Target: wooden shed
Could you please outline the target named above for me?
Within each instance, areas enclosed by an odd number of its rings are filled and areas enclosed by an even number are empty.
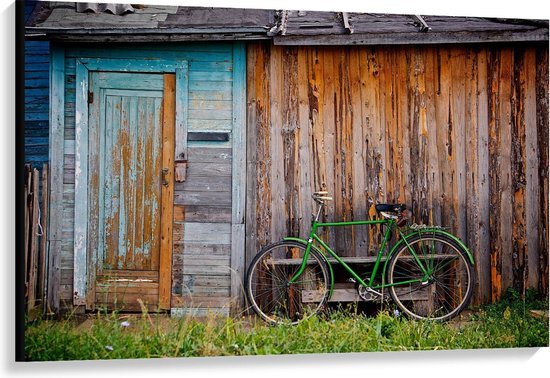
[[[324,188],[336,197],[325,216],[334,221],[376,217],[374,203],[397,201],[409,204],[415,215],[414,221],[448,226],[468,244],[475,255],[478,278],[475,303],[497,300],[506,288],[534,288],[544,295],[548,293],[548,21],[298,11],[144,6],[85,3],[39,3],[26,28],[27,39],[50,40],[49,155],[51,170],[50,194],[48,302],[53,309],[118,307],[127,310],[154,309],[169,310],[173,314],[236,313],[244,307],[242,284],[245,268],[261,245],[287,235],[305,235],[312,214],[311,192]],[[377,229],[349,229],[326,235],[343,256],[370,256],[379,237]]]

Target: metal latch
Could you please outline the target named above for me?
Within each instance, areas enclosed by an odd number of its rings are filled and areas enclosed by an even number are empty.
[[[183,159],[179,159],[181,160],[175,160],[175,181],[178,182],[184,182],[186,179],[187,164],[187,160]]]
[[[169,169],[167,168],[163,168],[162,171],[162,185],[165,185],[163,186],[168,187],[169,184],[167,180],[167,176],[169,172]]]

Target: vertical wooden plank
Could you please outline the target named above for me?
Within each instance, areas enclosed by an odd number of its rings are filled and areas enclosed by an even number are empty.
[[[376,166],[376,157],[380,140],[377,134],[379,127],[377,124],[380,121],[378,115],[380,111],[377,105],[377,86],[378,86],[376,74],[378,67],[376,50],[372,47],[361,49],[360,69],[362,82],[361,91],[362,118],[361,132],[358,136],[360,145],[363,150],[363,157],[359,162],[362,166],[362,171],[356,179],[362,179],[361,183],[364,193],[364,204],[366,212],[365,216],[373,220],[377,215],[374,206],[377,202],[382,202],[379,197],[379,173]],[[374,227],[369,227],[365,230],[367,242],[365,254],[371,254],[375,253],[376,235],[380,235]]]
[[[75,126],[75,213],[74,228],[73,292],[73,305],[86,305],[87,258],[86,252],[87,242],[88,214],[88,189],[87,185],[88,181],[88,86],[89,85],[88,70],[80,60],[76,60],[76,103]]]
[[[512,227],[512,257],[513,287],[524,296],[527,282],[527,268],[526,263],[528,250],[528,246],[526,242],[526,200],[525,196],[526,192],[526,146],[525,103],[525,86],[526,82],[524,61],[525,49],[521,46],[514,47],[513,58],[513,67],[511,97],[511,187],[513,216]]]
[[[282,133],[283,127],[282,109],[283,81],[283,69],[282,56],[284,47],[276,46],[272,46],[269,62],[269,89],[265,100],[270,101],[270,118],[269,135],[270,145],[269,153],[273,158],[271,161],[271,205],[271,215],[272,217],[270,235],[272,240],[277,240],[283,237],[286,233],[285,225],[287,217],[285,210],[286,206],[285,191],[284,163],[283,158],[284,150],[283,137]]]
[[[502,292],[512,284],[512,270],[511,239],[512,229],[510,219],[512,219],[511,172],[511,87],[513,60],[511,48],[504,48],[493,52],[491,62],[492,73],[490,78],[491,96],[489,103],[491,116],[489,134],[491,185],[491,209],[492,217],[490,222],[492,294],[493,302],[501,298]]]
[[[30,193],[32,189],[31,185],[32,183],[32,170],[30,164],[25,164],[25,173],[24,196],[25,201],[24,212],[24,273],[25,281],[27,285],[26,292],[26,296],[28,293],[28,266],[30,245],[31,225],[31,219],[32,207],[30,201]]]
[[[142,181],[144,189],[142,196],[143,205],[142,222],[143,231],[142,240],[142,248],[143,254],[150,257],[150,270],[158,270],[159,264],[159,258],[158,254],[152,252],[152,215],[153,211],[152,202],[152,197],[154,190],[145,190],[145,188],[152,188],[153,175],[153,165],[154,163],[150,157],[153,153],[154,134],[156,131],[154,127],[156,123],[150,118],[154,113],[154,99],[148,98],[144,100],[143,109],[144,120],[142,149],[143,147],[143,161],[141,165],[143,171],[142,176]]]
[[[159,268],[161,263],[160,253],[161,247],[161,236],[162,206],[162,169],[165,168],[163,164],[162,156],[165,152],[163,149],[163,121],[164,117],[163,104],[164,100],[156,98],[152,103],[152,111],[150,114],[152,126],[155,131],[152,136],[153,140],[153,155],[157,158],[152,162],[151,183],[153,189],[150,206],[152,209],[151,217],[152,221],[151,228],[151,243],[152,265]],[[176,78],[176,94],[177,92],[177,76]]]
[[[259,185],[257,178],[258,169],[257,164],[259,164],[257,146],[260,142],[257,131],[259,127],[256,92],[258,81],[257,75],[262,67],[257,66],[258,61],[257,57],[259,52],[260,46],[259,42],[247,44],[246,63],[246,81],[247,85],[245,87],[247,104],[246,127],[246,202],[248,205],[246,208],[246,228],[245,232],[246,236],[246,248],[245,265],[247,268],[257,250],[258,237],[256,205],[259,201],[258,193]]]
[[[311,156],[312,120],[310,117],[310,106],[309,97],[310,87],[309,78],[311,67],[309,59],[312,50],[309,46],[308,48],[302,48],[298,50],[297,72],[298,84],[298,117],[299,137],[298,141],[300,174],[299,181],[299,193],[301,206],[301,210],[299,226],[299,235],[306,235],[309,229],[311,216],[313,212],[313,203],[311,196],[314,191],[312,174],[313,175]]]
[[[479,260],[479,195],[478,148],[479,130],[478,119],[478,98],[476,94],[477,90],[478,74],[478,58],[477,53],[474,49],[468,48],[465,52],[466,56],[465,61],[464,79],[465,89],[465,125],[464,129],[465,137],[465,149],[469,152],[465,154],[465,187],[462,189],[466,191],[467,198],[464,205],[465,212],[464,216],[466,224],[466,237],[465,241],[467,245],[473,253],[475,261]],[[479,280],[476,284],[474,301],[478,301],[480,294]]]
[[[410,54],[410,50],[399,48],[396,52],[397,66],[396,89],[396,95],[397,135],[397,143],[395,167],[396,182],[398,190],[398,196],[393,200],[402,203],[410,203],[411,197],[411,189],[409,184],[410,176],[412,175],[410,153],[410,145],[411,117],[409,112],[410,96],[409,90]]]
[[[38,236],[39,195],[39,172],[35,167],[32,171],[32,180],[30,181],[31,191],[31,198],[32,202],[31,206],[30,229],[29,267],[28,278],[28,289],[27,293],[28,297],[27,306],[27,314],[30,315],[36,304],[36,296],[38,269],[38,257],[39,249]]]
[[[256,119],[255,128],[256,140],[251,139],[254,133],[248,134],[248,141],[247,145],[256,144],[256,151],[257,151],[255,164],[256,200],[254,203],[256,216],[254,220],[256,233],[256,240],[254,252],[258,251],[260,247],[273,240],[273,236],[271,232],[273,219],[272,214],[272,183],[274,179],[272,175],[272,157],[271,146],[272,142],[270,133],[271,129],[271,103],[270,96],[271,76],[270,72],[271,62],[271,48],[266,44],[262,43],[258,43],[255,56],[256,60],[254,67],[254,85],[255,113]]]
[[[438,150],[442,148],[437,142],[437,130],[440,126],[437,122],[436,115],[435,99],[437,95],[437,83],[435,75],[437,71],[437,48],[431,47],[424,50],[425,54],[424,58],[425,70],[425,80],[426,92],[425,96],[426,116],[427,140],[427,157],[428,161],[427,172],[427,185],[429,185],[430,191],[428,201],[428,205],[430,209],[429,216],[429,224],[441,225],[441,184],[438,154]]]
[[[437,128],[436,134],[438,150],[438,167],[439,165],[441,195],[439,199],[441,210],[441,225],[448,227],[453,225],[450,208],[451,208],[452,178],[450,172],[450,166],[449,161],[452,155],[452,142],[450,136],[452,132],[450,116],[451,78],[450,55],[450,51],[447,47],[437,48],[435,65],[438,69],[434,69],[436,89],[435,104],[435,113]]]
[[[489,120],[488,93],[490,89],[488,86],[488,57],[487,48],[479,49],[477,56],[477,129],[477,152],[478,160],[477,164],[478,176],[477,180],[478,192],[478,209],[479,215],[477,220],[479,229],[477,233],[478,238],[477,245],[477,251],[474,250],[474,256],[476,263],[478,277],[477,278],[479,286],[477,301],[485,304],[491,299],[491,270],[489,230],[490,224],[490,197],[489,174]]]
[[[529,288],[538,289],[540,272],[539,267],[539,255],[541,252],[539,249],[538,240],[540,212],[540,206],[539,201],[540,195],[538,169],[539,171],[539,165],[537,139],[538,139],[536,123],[537,112],[536,107],[536,52],[535,48],[531,47],[526,49],[524,61],[525,79],[524,119],[525,127],[525,178],[526,182],[525,193],[525,208],[526,218],[525,222],[526,236],[526,243],[528,248],[527,263],[527,279],[526,286]]]
[[[378,185],[378,181],[370,182],[366,181],[365,174],[369,172],[366,162],[369,158],[370,148],[376,155],[378,140],[365,141],[363,134],[364,125],[363,120],[365,116],[365,126],[372,122],[373,127],[377,127],[375,118],[363,114],[364,92],[373,93],[375,98],[368,104],[373,108],[377,107],[378,78],[376,74],[372,76],[362,77],[368,74],[361,70],[365,52],[364,48],[352,47],[349,52],[349,87],[347,91],[350,115],[351,149],[348,154],[352,157],[349,169],[352,182],[351,188],[352,200],[352,212],[355,220],[368,218],[368,209],[373,202],[376,195],[372,196],[371,187],[376,192]],[[353,248],[355,256],[368,256],[369,239],[367,226],[356,226],[353,230]],[[372,48],[373,62],[376,56]],[[378,110],[373,113],[377,114]]]
[[[232,178],[232,224],[231,247],[231,284],[232,310],[234,314],[244,304],[243,288],[245,263],[245,208],[247,167],[246,162],[246,97],[246,54],[245,45],[239,42],[233,45],[233,90],[232,94],[233,102],[233,120],[232,131],[233,135]]]
[[[187,147],[188,115],[189,71],[188,61],[182,61],[179,67],[175,70],[176,78],[176,114],[175,139],[176,137],[175,146],[175,159],[178,160],[187,158]]]
[[[548,247],[549,235],[549,222],[548,218],[549,210],[549,184],[548,180],[549,174],[549,153],[548,148],[549,134],[549,76],[548,71],[549,61],[548,48],[541,47],[537,47],[536,58],[536,107],[537,121],[536,119],[537,130],[539,173],[539,203],[541,216],[539,219],[538,230],[539,265],[540,277],[539,288],[539,292],[547,296],[548,294],[549,283],[548,279],[549,275]]]
[[[323,153],[324,143],[324,104],[323,100],[325,91],[322,47],[316,47],[312,49],[311,53],[308,57],[308,63],[312,68],[309,73],[308,81],[309,83],[308,93],[309,101],[310,120],[312,127],[312,137],[313,175],[313,191],[329,191],[326,179],[326,169],[325,158]]]
[[[430,224],[432,215],[431,202],[432,192],[430,177],[430,161],[429,163],[430,152],[428,147],[429,143],[428,123],[427,119],[428,111],[428,106],[426,102],[427,95],[426,91],[427,86],[426,71],[427,63],[424,48],[415,48],[414,52],[415,78],[416,85],[414,109],[418,124],[416,140],[418,144],[418,155],[420,159],[419,174],[417,184],[419,187],[420,194],[418,198],[421,210],[420,218],[423,223]]]
[[[418,62],[417,47],[409,47],[405,50],[406,56],[406,85],[404,94],[401,97],[407,100],[402,108],[407,110],[408,136],[404,135],[403,140],[408,148],[406,155],[409,161],[409,168],[403,172],[406,175],[404,184],[406,188],[411,188],[407,197],[406,203],[411,204],[416,221],[424,223],[423,216],[422,198],[425,194],[424,190],[421,186],[424,166],[424,157],[421,153],[421,149],[420,116],[419,80],[420,71],[423,69]]]
[[[163,115],[162,134],[162,168],[167,170],[163,178],[167,181],[167,185],[162,184],[161,195],[162,197],[161,210],[160,264],[159,271],[159,307],[162,309],[169,309],[171,296],[171,275],[173,239],[173,213],[174,159],[176,116],[176,76],[172,74],[164,74],[164,83]]]
[[[331,172],[331,178],[334,184],[333,194],[334,200],[334,219],[342,221],[346,219],[345,206],[346,199],[345,178],[345,156],[344,158],[345,119],[343,101],[344,74],[342,69],[343,53],[340,48],[331,48],[330,51],[332,58],[332,71],[334,76],[332,93],[332,97],[327,103],[330,107],[333,121],[331,122],[330,135],[332,152],[328,157],[334,168]],[[331,244],[341,256],[347,256],[350,252],[346,245],[346,228],[336,228],[333,230],[334,242]]]
[[[323,68],[323,75],[322,118],[323,133],[322,148],[318,151],[320,159],[324,161],[325,168],[323,185],[326,185],[326,190],[333,196],[335,200],[330,202],[325,206],[327,221],[335,221],[339,219],[337,212],[337,198],[341,197],[341,193],[336,192],[335,179],[335,129],[336,125],[335,90],[336,82],[334,70],[334,57],[337,49],[333,47],[323,47],[320,51],[320,62]],[[336,246],[336,228],[328,229],[328,245]]]
[[[418,208],[416,215],[416,219],[425,224],[429,224],[430,220],[430,209],[428,200],[430,196],[431,189],[428,178],[429,164],[428,160],[429,154],[427,146],[428,144],[428,132],[426,118],[427,111],[425,98],[426,96],[426,63],[421,49],[416,47],[411,50],[411,63],[409,79],[411,103],[409,107],[411,110],[411,133],[410,137],[411,145],[411,168],[414,172],[412,177],[409,179],[410,185],[414,189],[411,194],[413,203],[416,203]]]
[[[89,119],[88,123],[89,147],[90,145],[88,158],[90,175],[89,175],[87,184],[89,188],[89,214],[87,234],[88,235],[86,247],[89,255],[87,261],[87,280],[86,307],[92,310],[95,300],[95,275],[98,247],[99,219],[102,219],[100,215],[100,206],[103,191],[103,187],[100,183],[100,172],[103,172],[100,166],[100,159],[102,148],[101,139],[102,137],[100,119],[101,121],[100,111],[101,105],[104,105],[104,93],[94,86],[95,80],[98,76],[96,73],[92,73],[89,83],[89,91],[95,94],[95,101],[89,105]]]
[[[396,107],[397,95],[395,85],[396,73],[394,68],[396,64],[395,49],[389,46],[385,51],[383,71],[384,83],[385,103],[382,108],[383,112],[386,116],[386,153],[385,158],[388,169],[386,177],[386,202],[393,202],[398,196],[398,190],[396,185],[396,181],[394,177],[396,169],[395,164],[396,159],[394,157],[397,146],[397,126]]]
[[[346,193],[345,178],[346,174],[345,165],[345,148],[344,143],[346,131],[345,130],[345,114],[343,93],[344,83],[343,63],[344,57],[343,51],[338,48],[331,48],[333,77],[333,84],[331,104],[333,111],[331,126],[331,133],[333,141],[331,145],[333,152],[328,156],[332,163],[334,168],[332,177],[333,181],[334,205],[334,218],[342,221],[346,220],[346,213],[345,209],[346,199]],[[350,252],[346,245],[346,235],[349,228],[333,228],[334,242],[331,244],[341,256],[347,256]]]
[[[103,251],[99,251],[103,259],[98,268],[101,272],[102,268],[113,269],[118,268],[119,240],[121,234],[120,225],[121,193],[123,190],[122,158],[121,143],[121,123],[122,101],[121,97],[117,96],[108,96],[106,99],[106,113],[107,123],[112,127],[106,127],[106,131],[108,138],[106,138],[106,149],[111,153],[108,155],[110,164],[107,164],[105,168],[105,182],[109,185],[106,187],[105,208],[105,244]]]
[[[338,67],[340,82],[338,108],[341,121],[341,129],[337,130],[340,148],[339,155],[340,155],[341,177],[337,177],[342,189],[342,218],[346,220],[354,220],[353,198],[354,194],[353,187],[354,176],[353,175],[353,129],[352,118],[353,114],[352,103],[353,94],[351,92],[352,87],[350,75],[350,49],[349,47],[340,52],[340,59]],[[357,254],[354,241],[356,231],[354,227],[346,227],[342,229],[342,236],[344,245],[345,255],[356,256]]]
[[[37,296],[41,302],[42,310],[43,314],[47,310],[45,301],[47,277],[47,267],[46,269],[48,255],[47,246],[47,238],[49,227],[49,172],[49,167],[47,163],[44,163],[42,170],[42,202],[41,219],[42,229],[39,264],[40,269],[38,281],[39,283],[38,292]]]
[[[135,176],[137,179],[137,183],[135,191],[135,223],[134,227],[135,231],[134,241],[135,249],[135,257],[137,261],[137,265],[142,267],[142,269],[151,270],[151,256],[144,246],[144,233],[145,235],[144,223],[145,213],[147,212],[145,202],[145,186],[143,185],[146,175],[145,169],[147,158],[145,153],[147,142],[149,138],[147,133],[149,126],[147,122],[147,98],[137,97],[136,122],[138,128],[136,132],[136,149]]]
[[[489,142],[489,181],[490,205],[491,213],[489,227],[490,255],[491,267],[491,300],[494,302],[500,299],[502,288],[501,258],[500,260],[501,250],[499,246],[500,234],[499,221],[501,214],[500,202],[498,200],[498,195],[500,191],[498,147],[500,143],[499,132],[500,123],[498,119],[499,97],[499,73],[500,69],[499,65],[500,53],[494,49],[490,49],[488,59],[488,86],[489,96],[488,100],[489,122],[488,134]]]
[[[461,47],[452,48],[451,59],[452,83],[451,95],[452,155],[451,165],[452,177],[452,205],[454,217],[454,221],[453,228],[457,236],[466,241],[466,221],[465,217],[466,213],[466,180],[465,141],[466,137],[465,132],[465,66],[466,62],[465,57],[465,48]]]
[[[127,193],[126,199],[127,207],[126,225],[127,231],[127,250],[126,255],[127,267],[133,269],[143,269],[144,267],[138,265],[137,257],[135,251],[136,221],[136,202],[137,178],[136,174],[137,154],[137,133],[138,129],[137,118],[137,101],[138,97],[132,96],[128,98],[128,150],[127,156],[128,160],[126,170],[128,180],[125,189]]]
[[[509,220],[513,219],[511,163],[512,147],[511,133],[512,127],[512,116],[511,112],[512,98],[513,63],[513,52],[512,48],[503,48],[501,51],[500,68],[500,75],[499,80],[501,84],[499,94],[499,122],[500,142],[499,149],[500,169],[499,173],[500,189],[498,193],[501,210],[501,216],[499,220],[501,233],[500,238],[501,257],[502,267],[502,289],[504,290],[512,286],[513,282],[512,251],[512,225]]]
[[[65,101],[64,91],[65,77],[65,54],[64,49],[55,44],[51,44],[50,73],[49,117],[50,121],[49,138],[50,175],[49,196],[50,200],[49,211],[49,226],[47,235],[48,241],[48,276],[47,301],[48,311],[58,312],[60,303],[61,261],[61,251],[63,212],[63,162],[64,145]]]
[[[383,49],[379,48],[376,50],[377,60],[377,64],[373,66],[374,69],[372,73],[375,78],[375,83],[378,95],[375,98],[375,108],[376,110],[375,117],[377,129],[375,132],[378,147],[375,151],[376,170],[379,172],[378,179],[379,187],[374,202],[382,203],[385,202],[387,191],[387,172],[386,149],[387,144],[386,137],[386,119],[387,115],[384,109],[386,98],[389,94],[385,92],[386,70],[385,68],[388,64],[387,55]],[[376,212],[374,208],[374,204],[370,204],[368,211],[371,218],[375,216]]]
[[[129,97],[121,96],[120,120],[119,143],[120,149],[120,169],[119,173],[120,177],[119,206],[118,229],[119,231],[115,254],[116,258],[115,265],[116,269],[131,269],[130,253],[131,248],[128,242],[129,234],[131,231],[131,224],[129,221],[130,213],[131,189],[131,179],[130,164],[132,164],[132,158],[130,154],[131,145],[129,140],[130,128],[129,120],[130,108]]]
[[[312,132],[311,139],[312,149],[311,153],[312,159],[312,167],[313,191],[330,191],[333,189],[328,187],[327,180],[326,156],[324,151],[325,137],[325,132],[324,128],[325,120],[325,116],[324,97],[327,90],[325,86],[323,47],[313,47],[308,57],[308,65],[311,66],[308,77],[309,118]],[[328,230],[326,229],[321,231],[325,239],[328,235]],[[325,209],[325,214],[322,215],[325,220],[329,210]],[[330,193],[334,196],[336,193]]]
[[[233,48],[233,90],[232,94],[233,100],[233,119],[232,123],[233,143],[232,172],[233,181],[232,186],[232,203],[233,210],[232,219],[232,223],[237,224],[244,224],[245,208],[246,172],[241,169],[245,166],[246,154],[246,77],[246,51],[244,43],[236,43]]]
[[[283,162],[283,167],[285,207],[285,219],[286,227],[284,231],[285,235],[299,236],[300,213],[299,176],[300,178],[299,151],[299,141],[300,130],[298,122],[298,66],[297,48],[293,47],[285,47],[282,51],[282,81],[286,86],[286,90],[282,91],[281,101],[282,123],[281,127],[283,151],[281,158]]]

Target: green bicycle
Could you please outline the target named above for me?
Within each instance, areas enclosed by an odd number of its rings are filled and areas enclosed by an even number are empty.
[[[374,207],[382,215],[382,219],[358,221],[324,223],[319,220],[326,202],[333,199],[325,192],[315,192],[312,197],[319,206],[312,223],[311,231],[307,240],[293,237],[288,237],[262,248],[250,264],[246,279],[246,293],[252,307],[265,321],[273,324],[286,323],[295,324],[321,310],[333,294],[335,276],[332,263],[340,264],[350,275],[350,281],[355,283],[361,300],[370,301],[383,297],[383,290],[387,289],[396,305],[409,317],[419,319],[448,320],[460,313],[468,304],[473,293],[475,280],[473,256],[461,240],[437,226],[413,225],[403,231],[402,227],[406,224],[410,214],[402,204],[378,204]],[[360,225],[385,225],[383,238],[370,275],[362,277],[329,247],[316,232],[320,227],[357,226]],[[399,238],[384,258],[386,248],[395,230]]]

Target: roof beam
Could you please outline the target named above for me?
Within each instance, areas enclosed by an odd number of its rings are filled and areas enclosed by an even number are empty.
[[[427,32],[431,30],[431,28],[426,22],[421,15],[414,15],[415,20],[415,24],[419,27],[419,31],[422,32]]]
[[[350,22],[349,18],[349,14],[346,12],[341,12],[343,22],[344,26],[345,29],[348,34],[352,34],[353,32],[353,27]]]

